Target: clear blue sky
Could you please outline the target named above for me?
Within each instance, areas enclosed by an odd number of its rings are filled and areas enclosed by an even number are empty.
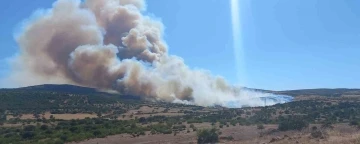
[[[339,87],[360,88],[360,16],[360,0],[240,0],[241,25],[242,29],[241,36],[243,44],[244,57],[246,80],[245,86],[250,87],[277,90],[311,88],[334,88]],[[230,83],[236,83],[236,73],[232,36],[230,5],[228,0],[147,0],[147,12],[161,19],[166,27],[165,38],[170,48],[170,54],[181,56],[190,67],[206,69],[217,75],[223,75]],[[17,52],[17,45],[14,40],[13,35],[18,28],[22,20],[26,19],[38,8],[50,8],[53,1],[47,0],[34,0],[30,1],[18,0],[1,1],[0,10],[1,25],[0,30],[0,77],[6,76],[9,68],[5,62],[6,58],[10,57]]]

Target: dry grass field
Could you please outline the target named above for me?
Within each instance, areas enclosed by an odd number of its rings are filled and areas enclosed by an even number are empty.
[[[220,143],[237,144],[305,144],[360,144],[360,133],[357,129],[346,124],[336,124],[333,129],[327,129],[323,131],[325,138],[312,138],[311,133],[310,127],[320,125],[312,125],[307,129],[300,131],[285,131],[287,132],[273,131],[277,129],[277,125],[264,125],[266,129],[260,130],[255,126],[231,126],[220,129],[221,133],[220,137]],[[145,136],[135,137],[126,134],[110,136],[103,138],[92,139],[85,141],[77,143],[69,143],[72,144],[116,144],[121,143],[144,144],[196,144],[196,132],[192,131],[188,133],[185,131],[176,134],[176,136],[173,134],[162,134],[152,135],[148,132]],[[210,128],[213,126],[209,123],[204,123],[200,124],[195,124],[196,127],[200,129],[206,128]],[[227,137],[232,136],[234,140],[227,140],[221,139],[223,137]],[[261,133],[266,133],[262,136]],[[186,125],[187,127],[190,125]]]

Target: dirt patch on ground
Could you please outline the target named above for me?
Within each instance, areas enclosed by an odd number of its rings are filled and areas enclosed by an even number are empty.
[[[6,123],[1,126],[0,127],[19,127],[23,125],[19,123],[17,124],[12,124]]]
[[[326,138],[311,138],[311,132],[310,127],[301,131],[287,131],[285,132],[277,131],[277,125],[264,125],[265,128],[261,130],[257,129],[257,126],[234,126],[224,127],[220,129],[221,133],[220,137],[233,137],[233,140],[220,140],[220,143],[239,144],[271,144],[318,144],[356,144],[360,143],[360,133],[353,128],[347,125],[343,124],[335,125],[333,129],[327,129],[323,131],[328,135]],[[148,133],[144,136],[134,137],[130,135],[117,135],[111,136],[104,138],[93,139],[84,141],[77,144],[116,144],[120,142],[122,143],[137,144],[187,144],[196,143],[196,131],[192,131],[189,127],[190,124],[185,124],[188,130],[189,128],[190,130],[189,134],[185,131],[178,133],[174,137],[174,134],[168,134],[152,135]],[[213,126],[209,123],[199,123],[193,125],[199,129],[208,128],[214,127],[214,126],[218,128],[219,123]],[[261,135],[261,133],[266,133],[266,135]],[[317,125],[310,125],[313,126],[319,126]],[[76,144],[75,142],[70,144]]]
[[[107,138],[103,138],[93,139],[86,141],[78,143],[77,144],[116,144],[120,143],[129,144],[183,144],[196,143],[196,134],[194,133],[180,133],[182,134],[177,134],[175,137],[173,134],[169,134],[165,135],[164,134],[160,135],[149,135],[137,137],[133,137],[130,135],[120,135],[108,136]],[[77,143],[70,143],[72,144],[76,144]]]
[[[124,114],[123,114],[116,119],[121,120],[126,120],[135,119],[135,117],[140,118],[142,117],[147,118],[153,116],[170,116],[168,117],[173,116],[182,116],[186,114],[182,113],[169,113],[171,112],[163,113],[156,113],[150,114],[136,113],[132,113],[135,111],[130,111],[128,112]]]
[[[56,119],[68,120],[77,119],[84,119],[88,117],[91,118],[95,118],[98,116],[95,114],[87,114],[83,113],[73,114],[52,114],[50,113],[48,112],[44,114],[45,115],[40,114],[40,118],[45,117],[43,118],[50,119],[51,115]],[[25,120],[26,119],[36,119],[33,114],[23,114],[23,115],[18,118]],[[8,119],[17,118],[11,115],[7,115],[7,119],[10,120]]]
[[[95,118],[98,116],[95,114],[53,114],[53,115],[55,118],[56,119],[70,120],[73,119],[84,119],[88,117],[89,118]],[[45,114],[45,118],[48,119],[50,118],[51,114],[49,113],[50,114]]]
[[[137,144],[187,144],[196,143],[197,136],[196,135],[196,131],[192,131],[189,124],[185,124],[190,131],[189,134],[186,130],[176,134],[176,136],[173,134],[166,134],[154,135],[148,134],[144,136],[134,137],[130,135],[119,135],[109,136],[105,138],[100,138],[84,141],[77,144],[116,144],[120,142],[122,143]],[[242,126],[236,125],[238,126],[231,126],[220,129],[222,133],[219,137],[226,137],[231,136],[235,139],[233,141],[237,141],[237,142],[249,140],[259,137],[260,130],[257,130],[256,126]],[[201,129],[214,127],[209,123],[196,123],[192,124],[199,130]],[[222,139],[221,143],[228,143],[232,141],[224,141]],[[273,127],[275,125],[268,125],[267,128]],[[218,128],[218,123],[214,126]],[[75,144],[74,142],[70,144]]]

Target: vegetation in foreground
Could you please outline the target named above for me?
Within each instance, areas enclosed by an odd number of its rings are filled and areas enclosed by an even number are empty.
[[[156,103],[134,99],[128,96],[114,95],[108,95],[101,93],[96,93],[89,91],[89,93],[76,91],[72,92],[65,92],[61,90],[53,91],[46,91],[39,89],[22,89],[18,90],[0,90],[0,144],[15,143],[63,143],[77,141],[81,141],[93,138],[103,138],[110,135],[123,134],[131,134],[134,138],[142,135],[171,134],[175,135],[180,132],[198,131],[198,143],[215,142],[219,140],[219,132],[222,128],[238,125],[255,125],[259,129],[264,129],[264,124],[278,124],[278,131],[300,130],[309,126],[309,124],[319,124],[323,127],[329,128],[336,123],[347,123],[355,127],[359,127],[360,115],[360,100],[356,97],[345,98],[341,97],[334,97],[318,101],[305,100],[265,107],[231,109],[220,107],[203,107],[188,105],[165,103],[158,102]],[[96,114],[97,118],[90,118],[67,120],[59,119],[53,116],[47,118],[43,117],[46,112],[54,115],[59,114],[79,114],[83,113]],[[193,124],[211,123],[214,128],[206,130],[200,130]],[[145,106],[155,110],[146,113],[137,110]],[[34,118],[21,118],[26,114],[32,114]],[[136,111],[136,113],[128,113],[131,111]],[[228,140],[233,139],[229,137]]]

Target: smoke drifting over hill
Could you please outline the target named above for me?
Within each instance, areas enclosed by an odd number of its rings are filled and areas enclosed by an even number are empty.
[[[57,0],[50,9],[37,12],[37,16],[27,22],[22,32],[17,38],[20,51],[11,63],[13,70],[7,81],[18,86],[24,86],[48,83],[65,83],[86,86],[106,90],[115,90],[127,94],[143,96],[147,98],[172,102],[194,103],[202,106],[215,105],[225,105],[231,101],[236,101],[240,105],[248,105],[255,106],[264,104],[260,98],[264,94],[246,91],[228,84],[223,78],[211,75],[207,72],[202,70],[192,70],[185,64],[182,58],[167,54],[168,46],[162,38],[163,34],[163,27],[162,23],[142,14],[146,5],[143,0],[87,0],[83,1],[77,0]]]

